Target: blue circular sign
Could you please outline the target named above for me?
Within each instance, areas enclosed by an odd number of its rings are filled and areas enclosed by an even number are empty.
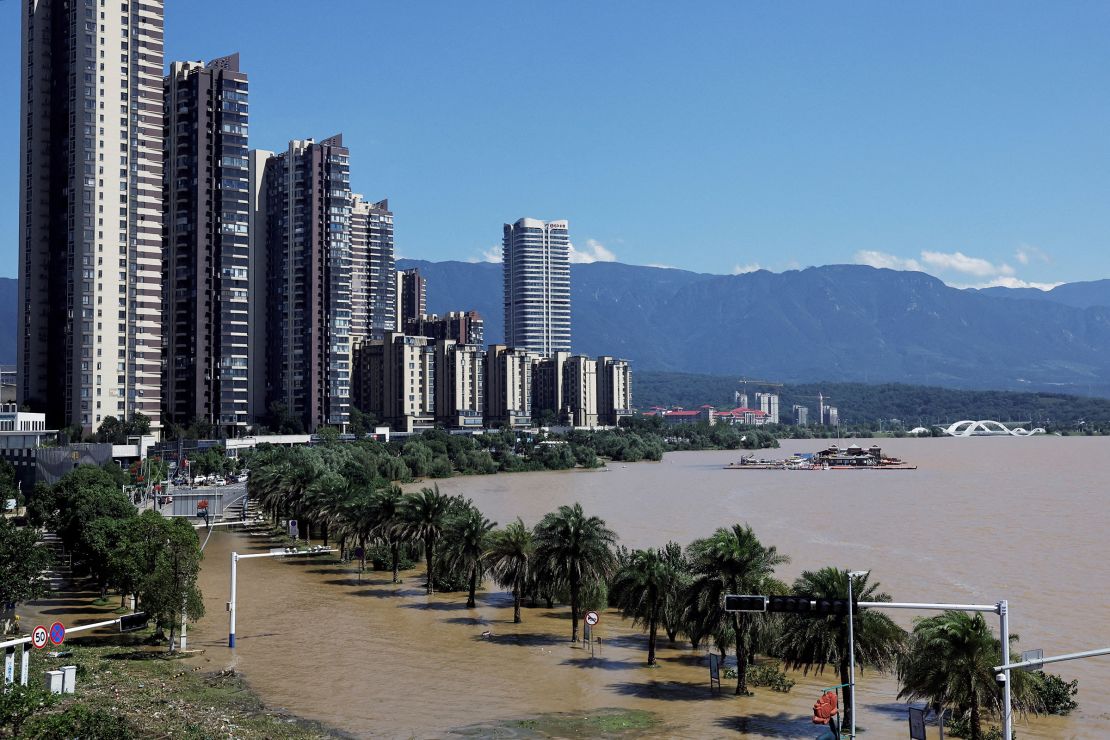
[[[51,642],[56,645],[63,642],[65,635],[65,628],[61,622],[55,622],[50,626],[49,637]]]

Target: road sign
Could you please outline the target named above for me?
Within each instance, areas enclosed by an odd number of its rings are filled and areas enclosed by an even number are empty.
[[[120,632],[126,632],[141,629],[146,626],[149,620],[146,614],[141,612],[120,616],[119,626]]]
[[[40,649],[45,647],[48,641],[48,632],[45,626],[40,625],[35,627],[32,633],[32,644],[34,648]]]
[[[1044,657],[1042,649],[1035,649],[1033,650],[1029,650],[1022,653],[1020,662],[1039,661]],[[1038,662],[1025,668],[1028,671],[1039,671],[1043,670],[1043,663]]]
[[[288,522],[288,531],[289,537],[295,540],[299,538],[298,521],[294,519],[290,519]]]
[[[49,630],[49,638],[52,643],[59,646],[64,640],[66,631],[64,625],[59,621],[52,624]]]
[[[586,624],[592,626],[597,624],[599,620],[599,615],[594,611],[588,611],[585,615],[585,620]]]

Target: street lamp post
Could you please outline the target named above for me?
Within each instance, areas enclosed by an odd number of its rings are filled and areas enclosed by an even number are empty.
[[[231,552],[231,565],[230,598],[226,605],[229,613],[229,626],[228,647],[233,649],[236,645],[235,635],[236,629],[237,587],[237,564],[239,560],[255,558],[280,557],[303,555],[318,555],[336,552],[335,548],[315,547],[303,550],[292,548],[273,548],[269,553],[240,554],[236,552]]]
[[[849,631],[850,684],[851,694],[850,707],[851,715],[850,738],[855,739],[856,735],[856,681],[854,635],[854,618],[855,604],[853,594],[853,583],[855,578],[868,575],[870,571],[848,571],[848,609]]]

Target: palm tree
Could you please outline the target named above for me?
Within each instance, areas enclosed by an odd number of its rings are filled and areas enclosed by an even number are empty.
[[[624,617],[633,619],[633,623],[643,625],[648,630],[648,648],[647,665],[656,666],[656,650],[658,626],[663,619],[663,614],[668,592],[676,581],[678,572],[664,550],[634,550],[615,575],[610,593]]]
[[[401,543],[404,541],[403,529],[404,495],[399,485],[392,485],[373,492],[373,509],[371,535],[389,547],[391,556],[392,582],[397,584]]]
[[[819,673],[830,665],[837,668],[841,684],[851,684],[847,614],[821,617],[785,616],[778,648],[784,661],[793,670],[802,669],[807,673],[812,669]],[[869,666],[883,672],[893,669],[905,643],[906,632],[886,615],[874,610],[862,610],[853,616],[856,663],[862,668]],[[845,571],[830,566],[816,571],[804,571],[791,587],[794,595],[811,599],[848,599],[849,574]],[[853,596],[858,601],[891,601],[890,595],[878,591],[880,583],[868,583],[868,575],[854,577],[852,584]],[[852,685],[844,687],[844,726],[852,726],[851,706]]]
[[[478,583],[486,568],[484,557],[489,543],[489,535],[496,525],[485,518],[477,508],[471,504],[466,506],[464,511],[450,520],[445,537],[445,546],[449,562],[453,568],[462,568],[468,573],[469,585],[467,608],[474,608],[476,604],[476,590]]]
[[[688,590],[687,616],[699,634],[713,636],[723,655],[730,644],[734,646],[737,664],[737,695],[747,695],[746,677],[751,655],[754,622],[752,614],[741,612],[726,613],[722,607],[725,594],[765,594],[774,582],[773,575],[775,567],[789,562],[789,557],[779,553],[774,546],[764,546],[749,526],[737,524],[729,528],[720,528],[711,537],[695,541],[688,549],[693,578]]]
[[[547,574],[549,586],[558,583],[566,586],[569,592],[572,615],[572,641],[577,641],[580,602],[583,587],[605,580],[613,573],[615,563],[612,548],[616,540],[616,534],[598,517],[585,515],[580,503],[571,506],[563,505],[557,511],[547,514],[537,526],[535,535],[537,571]]]
[[[669,643],[673,646],[679,633],[687,630],[684,616],[687,588],[692,579],[688,562],[679,543],[668,542],[660,552],[660,557],[664,559],[671,574],[665,590],[661,616],[661,623],[666,633]]]
[[[924,700],[935,709],[952,709],[957,716],[967,719],[970,731],[970,740],[980,740],[983,736],[981,724],[984,712],[997,713],[1002,712],[1002,704],[995,678],[994,666],[1001,664],[1001,641],[994,636],[981,613],[970,614],[956,611],[947,611],[937,616],[916,620],[907,649],[897,662],[897,670],[900,686],[899,699]],[[1022,671],[1010,671],[1013,705],[1023,709],[1039,710],[1038,703],[1029,673]]]
[[[436,546],[446,530],[451,498],[439,493],[438,485],[433,488],[422,488],[419,493],[405,497],[402,506],[402,519],[396,531],[408,540],[422,543],[427,566],[427,578],[426,591],[429,595],[433,593],[434,569],[436,554]]]
[[[521,623],[521,597],[530,577],[532,564],[535,552],[535,545],[532,531],[524,525],[522,520],[518,518],[516,522],[511,523],[503,529],[491,533],[489,547],[485,555],[489,570],[499,585],[503,587],[511,588],[514,602],[514,623]]]

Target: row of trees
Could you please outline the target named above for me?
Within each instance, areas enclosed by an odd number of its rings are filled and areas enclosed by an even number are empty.
[[[810,617],[724,612],[723,596],[730,593],[791,594],[811,599],[847,599],[848,574],[833,567],[804,572],[790,585],[776,578],[776,569],[790,561],[774,547],[763,544],[749,526],[733,525],[683,547],[672,541],[659,548],[631,550],[617,545],[617,535],[599,518],[587,515],[580,505],[560,506],[531,528],[518,519],[499,529],[469,500],[442,495],[436,486],[411,494],[361,473],[349,445],[316,449],[269,450],[253,459],[250,492],[273,517],[294,516],[336,539],[346,553],[382,548],[395,582],[403,559],[424,556],[426,590],[463,591],[471,608],[482,580],[487,577],[513,595],[514,622],[520,622],[525,599],[569,606],[572,639],[578,639],[580,615],[587,609],[613,606],[647,632],[647,662],[654,665],[660,632],[673,644],[682,636],[696,648],[707,643],[736,657],[736,694],[748,693],[747,674],[757,655],[774,657],[793,670],[836,671],[842,683],[849,683],[848,624],[845,616]],[[901,697],[949,710],[966,725],[971,738],[981,738],[983,718],[1001,708],[992,669],[1001,659],[1001,644],[982,617],[954,612],[919,621],[909,634],[881,611],[862,610],[855,621],[855,659],[862,669],[897,673]],[[1014,696],[1017,707],[1030,711],[1055,710],[1061,705],[1043,698],[1059,679],[1015,673]],[[861,601],[891,601],[866,575],[855,579],[852,592]]]
[[[77,576],[87,576],[97,585],[103,600],[112,588],[120,594],[122,608],[128,595],[134,596],[139,609],[147,613],[160,627],[168,629],[171,652],[183,613],[193,620],[203,617],[204,605],[197,584],[201,555],[196,529],[185,519],[168,519],[149,509],[140,514],[119,485],[118,476],[108,469],[80,465],[52,485],[38,484],[26,504],[29,525],[56,532]],[[41,576],[45,549],[35,528],[25,528],[10,536],[12,547],[8,550],[0,537],[0,562],[10,559],[35,562]],[[31,578],[30,571],[21,574],[21,583],[36,584],[9,601],[24,601],[43,596],[44,580]]]

